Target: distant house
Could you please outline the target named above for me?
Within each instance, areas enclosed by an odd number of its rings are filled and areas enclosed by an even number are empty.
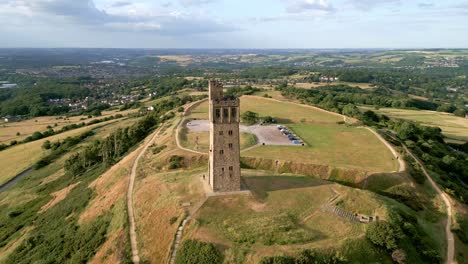
[[[146,109],[149,111],[154,111],[155,110],[154,106],[151,106]]]
[[[20,116],[6,116],[3,118],[4,122],[17,122],[22,120]]]

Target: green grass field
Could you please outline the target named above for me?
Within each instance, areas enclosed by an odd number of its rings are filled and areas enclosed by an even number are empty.
[[[398,166],[397,162],[388,148],[368,130],[351,127],[332,125],[304,124],[294,124],[288,126],[308,144],[304,147],[292,146],[260,146],[243,153],[243,156],[252,157],[261,157],[266,159],[279,160],[289,160],[301,163],[329,165],[342,168],[357,169],[373,172],[389,172],[398,170]]]
[[[364,109],[369,109],[378,113],[387,115],[390,117],[403,119],[415,121],[425,125],[432,126],[436,126],[441,128],[444,134],[450,139],[460,140],[464,141],[468,141],[468,119],[460,117],[455,116],[452,114],[447,113],[430,111],[420,110],[397,109],[393,108],[383,108],[376,110],[366,107],[361,107]]]
[[[245,183],[252,192],[253,196],[243,195],[233,196],[213,197],[208,200],[195,217],[196,222],[192,236],[217,243],[226,249],[227,263],[257,263],[261,256],[287,254],[306,248],[322,250],[328,248],[339,248],[347,242],[349,238],[356,238],[361,237],[365,234],[366,226],[321,210],[322,205],[328,204],[329,200],[337,195],[353,202],[348,203],[344,202],[339,206],[351,212],[362,213],[377,213],[385,219],[386,210],[383,206],[384,202],[371,193],[350,188],[313,178],[300,176],[244,176]],[[372,259],[380,257],[378,253],[374,252],[367,256]],[[244,256],[235,253],[243,250]],[[383,257],[385,263],[390,263],[387,258]],[[367,250],[373,251],[371,247]]]
[[[260,146],[241,154],[247,157],[257,157],[275,160],[285,160],[311,164],[328,165],[337,167],[362,170],[372,172],[389,172],[398,170],[398,164],[388,148],[370,132],[364,129],[336,124],[344,119],[340,116],[311,107],[285,102],[272,100],[254,96],[242,96],[241,101],[241,112],[250,111],[256,112],[263,116],[269,115],[279,120],[280,124],[285,124],[290,128],[307,143],[307,147],[289,146]],[[208,119],[208,103],[206,102],[194,109],[189,118]]]

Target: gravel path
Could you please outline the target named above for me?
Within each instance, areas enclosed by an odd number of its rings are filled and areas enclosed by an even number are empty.
[[[130,176],[130,181],[128,186],[127,197],[127,207],[130,227],[129,227],[131,247],[132,251],[132,260],[134,264],[139,264],[140,260],[137,241],[136,226],[135,221],[133,201],[133,196],[134,184],[137,172],[138,164],[140,160],[156,138],[162,126],[159,127],[153,134],[150,140],[146,141],[143,146],[143,147],[134,162],[132,168]]]
[[[447,243],[447,247],[446,264],[450,264],[454,263],[454,253],[455,251],[454,238],[453,234],[451,230],[452,216],[452,211],[453,209],[451,204],[450,199],[446,193],[442,191],[429,174],[420,160],[404,145],[403,146],[405,150],[420,166],[424,174],[430,183],[437,193],[442,199],[446,207],[447,211],[447,217],[445,230]]]

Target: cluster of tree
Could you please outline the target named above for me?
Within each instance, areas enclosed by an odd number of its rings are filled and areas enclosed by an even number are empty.
[[[237,74],[239,78],[254,79],[252,80],[259,79],[275,79],[282,78],[285,76],[289,76],[297,73],[299,69],[289,68],[267,67],[256,67],[254,68],[250,68],[242,71],[238,74]]]
[[[440,263],[442,258],[436,249],[436,243],[424,230],[417,221],[417,218],[400,210],[396,212],[392,211],[389,221],[377,221],[370,223],[368,228],[366,231],[366,236],[369,241],[375,245],[387,251],[396,263]]]
[[[326,253],[318,252],[310,250],[304,250],[295,256],[277,256],[263,257],[260,262],[260,264],[314,264],[319,263],[334,264],[347,263],[346,259],[342,256],[337,253]]]
[[[253,87],[249,85],[245,87],[236,86],[228,89],[225,94],[227,96],[234,96],[239,97],[243,95],[252,95],[257,92],[261,91],[261,89],[259,88]]]
[[[48,149],[52,149],[51,153],[44,157],[39,160],[34,166],[35,169],[39,169],[48,165],[60,157],[64,154],[70,151],[72,147],[80,143],[84,140],[94,135],[94,133],[92,130],[85,132],[78,136],[72,137],[68,137],[61,141],[60,140],[52,143],[49,141],[45,141],[41,148]]]
[[[56,115],[66,113],[70,110],[68,106],[49,106],[47,103],[49,99],[71,98],[72,100],[77,99],[82,99],[91,94],[91,92],[88,88],[80,86],[81,85],[68,81],[57,81],[47,79],[43,80],[39,80],[33,85],[24,88],[8,89],[0,89],[0,115],[24,115],[33,117],[47,115]]]
[[[223,263],[223,258],[221,253],[213,244],[199,241],[197,240],[187,240],[182,243],[180,250],[178,250],[175,261],[176,264],[202,264],[200,263],[209,264],[219,264]]]
[[[246,124],[248,125],[252,125],[257,123],[259,120],[259,114],[251,111],[247,111],[242,114],[241,115],[241,121]]]
[[[331,85],[309,90],[289,87],[285,84],[277,87],[277,88],[284,96],[298,99],[306,103],[313,104],[330,111],[341,113],[343,106],[347,104],[351,104],[370,105],[382,107],[407,108],[412,108],[426,110],[436,110],[440,104],[432,102],[403,97],[399,97],[384,89],[369,90],[365,90],[358,88],[345,85]]]
[[[371,111],[367,111],[362,114],[361,119],[365,124],[394,131],[398,140],[404,143],[416,155],[423,161],[427,169],[433,174],[437,176],[435,178],[439,184],[443,186],[447,192],[464,203],[468,202],[468,190],[462,186],[468,182],[468,162],[467,164],[468,155],[466,152],[456,151],[448,144],[444,143],[444,137],[440,128],[424,126],[418,124],[410,121],[400,120],[393,120],[383,115],[379,115]],[[411,171],[417,182],[424,182],[420,170],[416,168]]]
[[[184,98],[175,97],[167,100],[164,100],[155,105],[155,111],[149,113],[132,126],[124,128],[120,128],[104,139],[100,140],[96,140],[90,145],[86,147],[81,151],[72,155],[65,163],[65,170],[73,175],[78,175],[88,170],[97,164],[104,164],[108,166],[112,164],[123,156],[129,149],[133,147],[147,136],[157,125],[174,116],[174,113],[167,115],[163,114],[184,104]]]
[[[130,109],[136,109],[142,107],[142,103],[138,101],[133,102],[127,103],[126,103],[119,108],[119,111],[124,111]]]

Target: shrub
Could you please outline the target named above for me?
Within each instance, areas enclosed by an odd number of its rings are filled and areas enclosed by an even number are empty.
[[[51,148],[51,142],[48,140],[44,142],[42,146],[43,149],[47,150]]]
[[[169,169],[178,169],[182,167],[183,165],[183,160],[184,158],[180,156],[174,155],[170,157],[169,162]]]
[[[179,107],[177,111],[180,113],[185,111],[184,107]]]
[[[201,264],[199,263],[208,264],[215,264],[222,263],[222,256],[220,251],[212,244],[199,241],[195,240],[188,240],[184,241],[176,257],[175,262],[177,264]]]
[[[17,145],[18,142],[16,140],[12,140],[10,143],[10,147],[11,146]]]
[[[178,217],[174,216],[175,217],[171,217],[169,221],[170,224],[172,225],[177,221]]]
[[[378,246],[386,248],[388,250],[393,250],[397,249],[399,239],[401,239],[403,235],[401,229],[398,227],[393,225],[388,222],[384,221],[377,221],[371,223],[368,228],[366,232],[366,237],[374,244]]]

